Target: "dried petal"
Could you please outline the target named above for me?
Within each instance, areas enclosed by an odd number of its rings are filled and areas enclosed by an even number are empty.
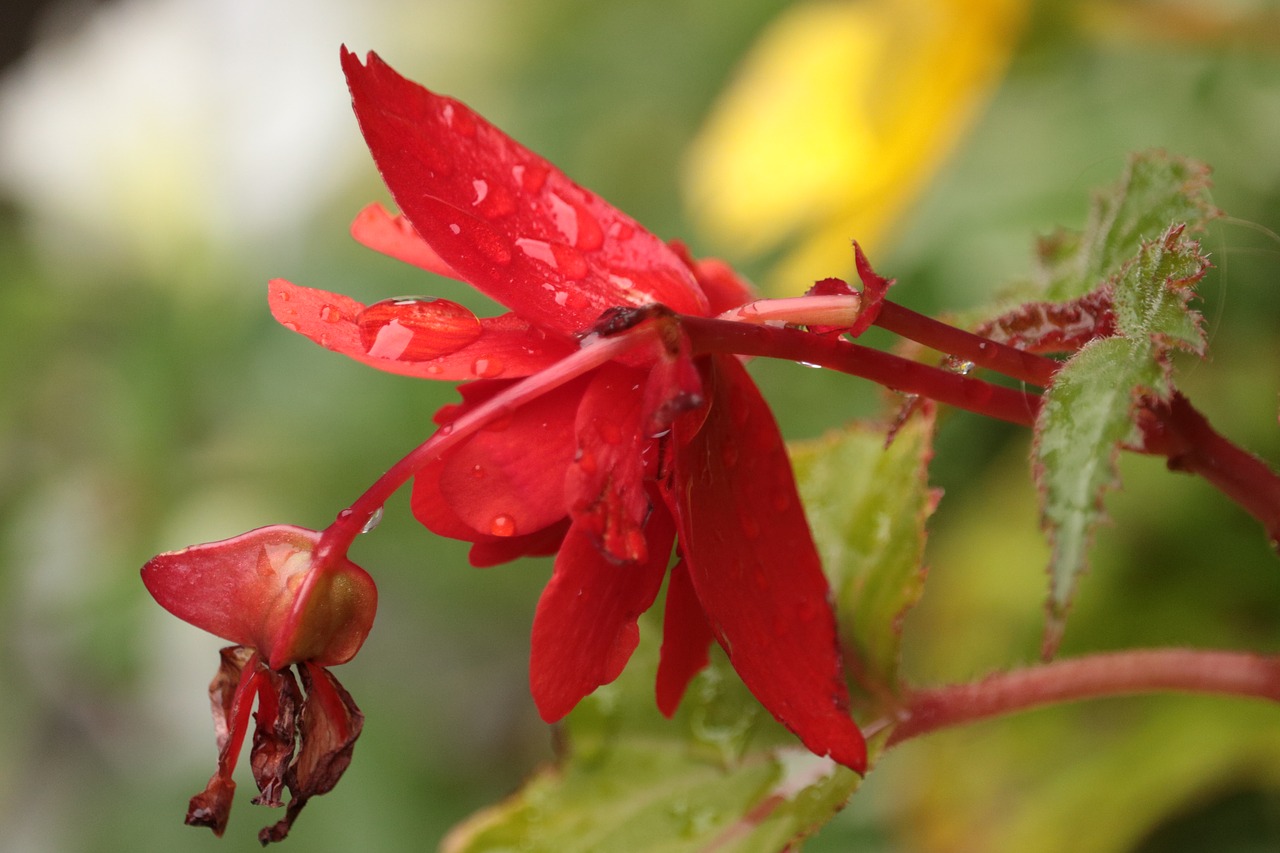
[[[281,798],[289,765],[293,757],[297,735],[296,719],[303,700],[296,681],[289,670],[274,671],[264,670],[262,674],[263,681],[258,691],[258,708],[255,714],[255,730],[250,758],[250,764],[260,795],[252,800],[256,804],[277,807],[283,805]]]
[[[308,662],[300,665],[299,670],[306,696],[299,721],[300,747],[296,761],[290,766],[286,779],[291,795],[285,817],[275,824],[262,830],[258,836],[263,845],[286,838],[298,815],[311,797],[326,793],[335,786],[350,763],[355,743],[362,730],[364,717],[347,692],[328,670]]]

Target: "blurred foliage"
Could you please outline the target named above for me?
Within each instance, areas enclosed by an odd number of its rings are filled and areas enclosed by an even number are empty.
[[[346,223],[364,201],[386,197],[360,148],[337,66],[337,41],[380,52],[408,75],[461,98],[663,236],[684,236],[699,253],[715,244],[681,212],[684,155],[751,49],[789,5],[781,1],[381,3],[308,5],[266,28],[260,3],[213,4],[200,28],[160,30],[129,96],[145,104],[164,79],[196,105],[308,102],[327,118],[291,137],[288,123],[243,125],[241,157],[268,156],[262,169],[241,171],[208,133],[166,136],[142,126],[138,140],[164,139],[168,180],[196,181],[186,204],[155,211],[111,187],[154,186],[153,156],[94,158],[107,121],[134,121],[123,107],[93,113],[93,124],[59,124],[41,158],[86,157],[92,168],[54,186],[15,180],[7,143],[0,213],[0,690],[0,822],[10,851],[244,850],[268,815],[241,799],[223,841],[180,825],[187,801],[211,772],[215,753],[205,693],[218,642],[169,617],[147,598],[136,571],[152,553],[278,521],[320,526],[421,438],[450,389],[369,372],[272,325],[265,306],[265,280],[276,275],[368,299],[415,292],[468,300],[464,290],[363,251],[345,239]],[[1216,268],[1202,287],[1212,360],[1181,372],[1181,386],[1222,432],[1272,460],[1280,459],[1276,412],[1280,375],[1280,300],[1273,289],[1280,247],[1280,10],[1263,0],[1043,0],[1032,5],[1004,77],[927,183],[912,173],[869,225],[884,235],[872,261],[898,280],[895,299],[928,313],[972,308],[1029,267],[1033,234],[1080,222],[1083,195],[1119,172],[1128,151],[1158,146],[1214,165],[1214,202],[1237,218],[1213,225],[1205,242]],[[1219,850],[1275,849],[1279,710],[1218,700],[1162,697],[1089,703],[937,735],[890,752],[848,808],[806,850],[1043,851],[1088,829],[1091,850],[1202,850],[1207,826]],[[312,804],[288,843],[313,851],[418,849],[435,844],[453,823],[509,792],[552,752],[527,694],[527,636],[545,562],[473,571],[456,543],[437,541],[412,521],[402,498],[352,556],[379,579],[383,610],[359,663],[338,673],[370,719],[344,783]],[[1064,639],[1063,654],[1144,644],[1195,644],[1277,651],[1280,572],[1257,527],[1203,483],[1164,471],[1156,460],[1128,458]],[[921,684],[966,679],[1035,658],[1043,622],[1045,546],[1037,531],[1025,433],[954,413],[941,422],[931,479],[946,491],[930,533],[926,595],[906,624],[904,676]],[[144,40],[118,35],[57,87],[19,98],[40,63],[68,62],[98,18],[70,22],[7,73],[0,102],[2,135],[66,104],[108,102],[110,68]],[[786,364],[754,367],[789,436],[809,436],[876,408],[881,394],[849,379]],[[153,27],[173,0],[120,0],[101,9],[119,26]],[[317,148],[330,153],[293,180],[257,194],[272,173]],[[241,197],[250,229],[219,227],[216,199]],[[728,259],[761,278],[773,258],[746,249]],[[106,188],[75,209],[77,188],[102,174]],[[198,44],[220,63],[178,69]],[[909,31],[895,34],[889,65],[917,42]],[[313,52],[327,64],[310,76],[296,73]],[[900,97],[932,103],[926,81]],[[255,220],[248,212],[278,202],[277,215]]]

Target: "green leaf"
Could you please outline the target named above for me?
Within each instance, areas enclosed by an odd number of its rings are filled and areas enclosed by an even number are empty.
[[[1087,566],[1087,553],[1095,528],[1103,516],[1102,499],[1105,491],[1119,486],[1115,460],[1121,446],[1141,444],[1133,418],[1135,404],[1143,394],[1166,400],[1173,389],[1168,351],[1173,347],[1203,353],[1204,342],[1200,316],[1187,307],[1194,286],[1209,266],[1196,242],[1184,239],[1182,226],[1171,226],[1159,239],[1143,245],[1134,259],[1105,286],[1112,288],[1117,336],[1090,341],[1058,371],[1045,396],[1036,426],[1033,460],[1042,498],[1042,521],[1051,542],[1049,624],[1045,639],[1046,656],[1056,648],[1077,579]]]
[[[858,424],[836,434],[791,446],[793,465],[812,531],[835,594],[847,658],[860,690],[854,692],[855,701],[873,700],[871,710],[883,712],[882,700],[897,693],[901,622],[907,610],[919,600],[924,583],[925,522],[936,504],[937,494],[927,486],[927,463],[931,455],[932,416],[919,416],[905,423],[886,449],[884,428]]]
[[[565,722],[557,766],[542,770],[510,799],[476,815],[455,829],[443,845],[448,853],[511,851],[674,853],[714,849],[721,853],[776,853],[816,830],[838,812],[861,783],[856,773],[808,751],[761,707],[717,648],[708,667],[695,678],[676,715],[668,721],[655,709],[654,694],[660,621],[652,611],[642,619],[642,642],[621,676],[583,701]],[[907,423],[886,451],[883,428],[857,427],[794,448],[797,479],[833,588],[846,639],[879,690],[896,686],[898,621],[920,594],[923,523],[935,500],[924,481],[933,419],[924,416]],[[869,742],[869,764],[877,759],[890,730],[884,728]]]
[[[1119,183],[1095,196],[1084,230],[1077,232],[1062,230],[1039,241],[1036,280],[1041,298],[1061,302],[1082,296],[1116,274],[1137,254],[1144,242],[1154,240],[1173,223],[1184,223],[1193,231],[1198,231],[1211,219],[1222,214],[1210,202],[1210,169],[1201,163],[1155,150],[1133,154]]]

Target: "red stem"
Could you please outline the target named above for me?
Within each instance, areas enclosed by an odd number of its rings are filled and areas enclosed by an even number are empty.
[[[971,362],[975,365],[1044,388],[1049,386],[1060,363],[1051,359],[1006,345],[936,320],[886,300],[881,304],[873,324],[936,350]]]
[[[1040,401],[1037,395],[1006,388],[839,339],[794,329],[688,316],[681,318],[681,325],[689,336],[696,353],[723,352],[770,357],[818,365],[874,381],[890,389],[918,395],[973,412],[1028,427],[1034,424]]]
[[[1106,653],[1050,663],[1008,673],[993,675],[979,682],[917,691],[907,697],[901,720],[889,738],[889,746],[938,730],[1053,704],[1102,697],[1162,691],[1249,697],[1280,701],[1280,658],[1239,652],[1180,649],[1152,649]]]
[[[1151,401],[1138,411],[1138,422],[1143,430],[1145,452],[1168,456],[1168,468],[1200,475],[1263,524],[1274,548],[1280,550],[1280,478],[1265,462],[1241,449],[1213,429],[1206,419],[1181,393],[1175,392],[1169,401]]]

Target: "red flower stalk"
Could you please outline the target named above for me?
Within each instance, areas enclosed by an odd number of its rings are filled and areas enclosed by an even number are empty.
[[[236,785],[231,776],[249,726],[249,713],[257,698],[256,728],[249,762],[260,793],[253,802],[279,808],[285,787],[292,794],[284,818],[258,835],[263,844],[284,838],[309,798],[330,790],[347,768],[364,716],[326,666],[344,663],[354,657],[371,627],[376,607],[376,589],[370,576],[346,559],[315,560],[319,532],[278,524],[227,540],[157,555],[142,568],[142,580],[155,599],[177,617],[237,645],[222,649],[220,666],[209,688],[219,753],[218,767],[205,790],[191,799],[186,823],[209,827],[220,837],[225,829]],[[296,664],[302,690],[289,668]]]
[[[344,48],[342,59],[361,129],[402,216],[371,206],[354,222],[353,234],[365,244],[429,270],[462,279],[512,312],[486,320],[444,300],[391,300],[365,306],[346,297],[275,281],[270,289],[273,313],[283,324],[327,347],[384,370],[427,378],[462,380],[462,402],[438,412],[438,435],[401,462],[352,507],[362,518],[407,476],[415,476],[412,506],[417,519],[438,534],[472,542],[471,563],[488,566],[528,554],[556,554],[553,576],[537,605],[531,651],[532,694],[544,719],[557,721],[593,690],[617,677],[638,643],[637,618],[654,603],[671,563],[657,692],[658,707],[671,716],[715,640],[760,702],[814,752],[862,772],[866,758],[864,739],[850,716],[828,586],[799,500],[781,436],[771,413],[736,356],[722,352],[695,355],[676,315],[711,317],[751,300],[750,289],[721,263],[693,261],[679,246],[666,244],[457,101],[430,92],[398,75],[372,53],[365,65]],[[354,528],[340,520],[320,544],[320,553],[343,553]],[[594,358],[591,345],[614,340],[608,358]]]

